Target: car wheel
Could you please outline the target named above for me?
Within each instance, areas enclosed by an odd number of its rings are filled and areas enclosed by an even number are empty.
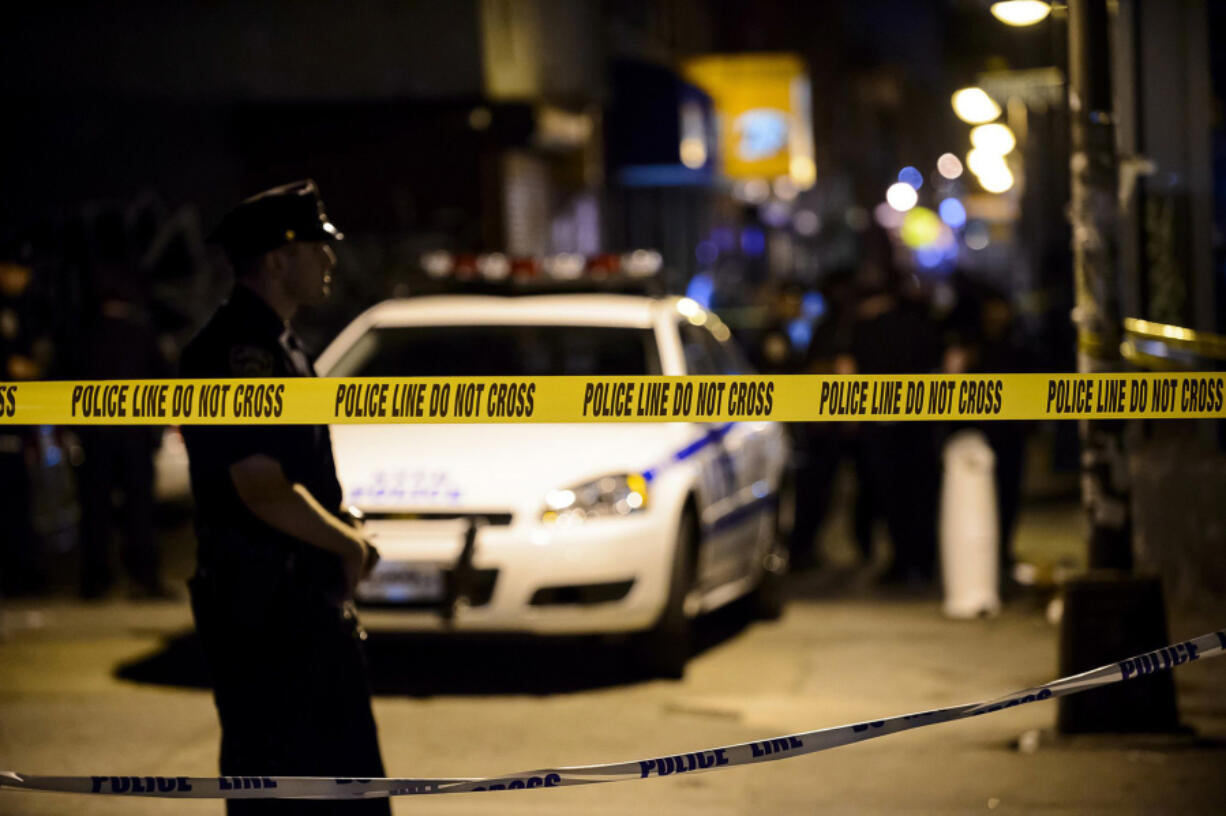
[[[674,550],[667,601],[659,619],[653,627],[637,636],[634,644],[638,666],[653,676],[681,679],[691,650],[692,624],[685,611],[686,597],[693,585],[698,539],[697,523],[693,512],[688,509],[683,512],[678,529],[676,545]]]

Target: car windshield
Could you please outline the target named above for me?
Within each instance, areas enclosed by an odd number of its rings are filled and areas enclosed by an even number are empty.
[[[653,375],[661,373],[659,357],[652,329],[635,328],[547,325],[451,325],[435,326],[379,327],[364,334],[326,375],[330,376],[383,376],[406,377],[453,376]]]

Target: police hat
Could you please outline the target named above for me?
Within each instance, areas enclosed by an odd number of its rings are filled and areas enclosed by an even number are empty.
[[[210,236],[210,240],[220,244],[231,257],[252,257],[294,242],[303,241],[340,241],[344,237],[328,219],[315,181],[308,179],[273,188],[257,194],[243,201],[227,214]]]

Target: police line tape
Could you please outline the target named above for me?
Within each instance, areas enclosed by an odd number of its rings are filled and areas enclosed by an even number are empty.
[[[45,776],[0,771],[0,788],[76,793],[181,798],[268,798],[345,799],[546,788],[663,777],[780,760],[847,745],[924,726],[968,718],[1030,703],[1094,689],[1226,653],[1226,631],[1220,630],[1094,669],[986,701],[684,753],[608,764],[551,768],[484,778],[398,778],[364,779],[321,777]]]
[[[0,382],[0,425],[87,425],[503,423],[552,423],[776,420],[782,422],[1178,418],[1226,418],[1225,375],[1218,372],[1188,373],[904,375],[823,375],[663,377],[283,378]]]

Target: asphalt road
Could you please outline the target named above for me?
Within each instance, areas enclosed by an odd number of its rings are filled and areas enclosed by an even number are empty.
[[[883,596],[858,584],[854,572],[838,571],[798,581],[788,614],[778,623],[749,623],[737,608],[702,622],[700,650],[683,682],[642,679],[626,671],[615,650],[584,640],[454,639],[375,632],[369,640],[381,740],[388,771],[397,776],[466,776],[660,756],[993,697],[1056,677],[1057,629],[1045,621],[1042,603],[1015,603],[993,620],[955,623],[941,618],[935,597]],[[1056,704],[1044,702],[785,761],[716,772],[564,789],[398,798],[395,813],[652,813],[751,814],[813,812],[1222,812],[1226,805],[1226,664],[1225,659],[1181,667],[1177,673],[1183,719],[1196,729],[1196,737],[1106,737],[1058,739],[1052,735]],[[63,601],[5,605],[0,650],[0,768],[50,774],[214,775],[218,731],[203,664],[185,604],[110,602],[97,606]],[[0,814],[221,813],[220,803],[117,799],[2,791]],[[1172,636],[1201,634],[1200,622],[1174,618]]]

